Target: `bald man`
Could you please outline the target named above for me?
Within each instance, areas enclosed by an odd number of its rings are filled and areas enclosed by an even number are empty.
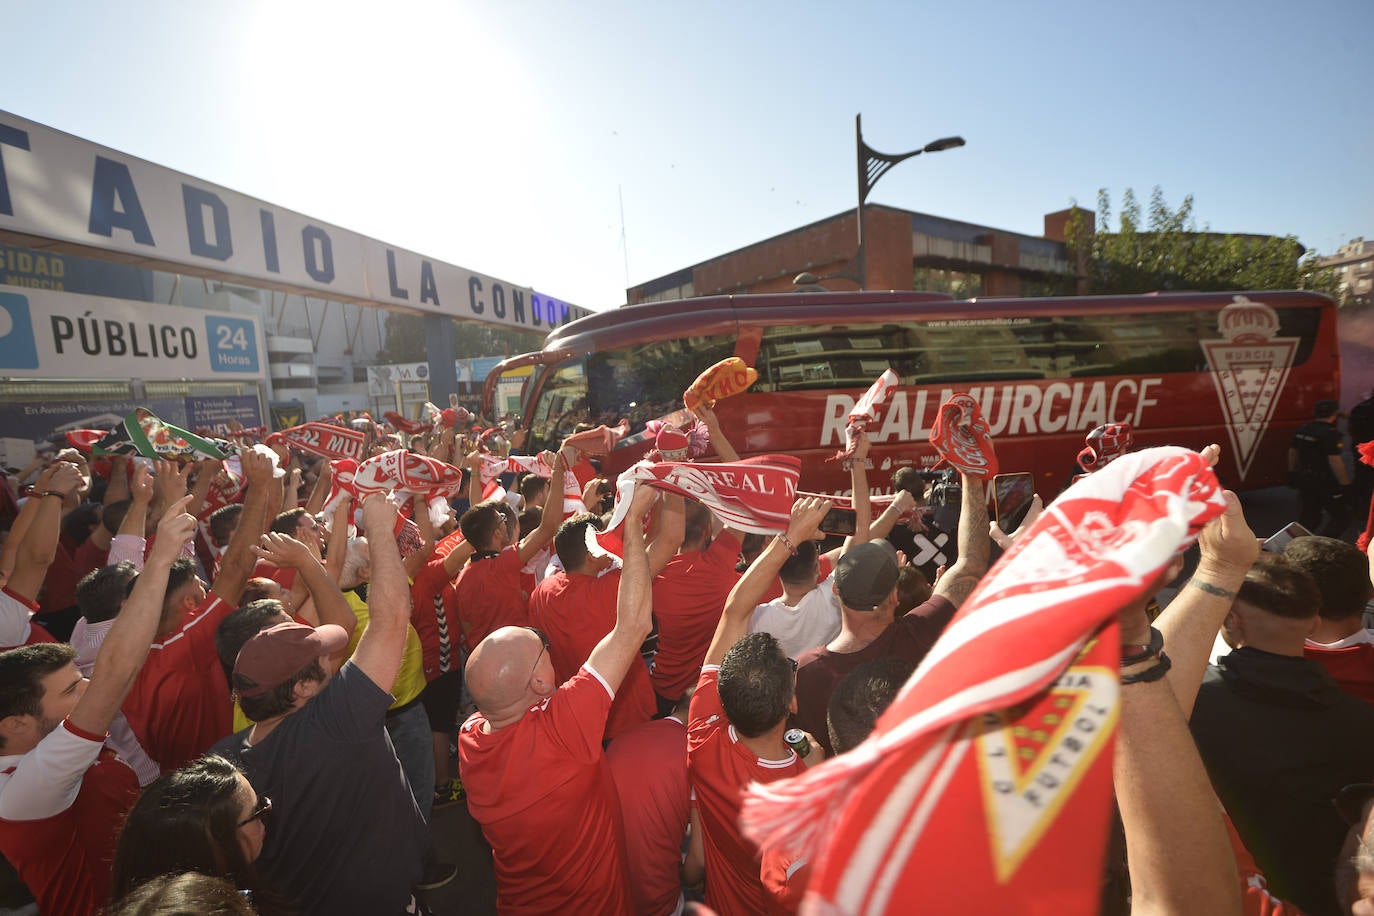
[[[479,710],[463,724],[459,739],[459,759],[470,810],[494,850],[499,913],[574,912],[625,914],[631,913],[623,835],[613,784],[601,742],[612,700],[632,664],[640,664],[639,648],[651,630],[650,574],[642,524],[656,495],[652,489],[636,488],[624,526],[624,563],[618,592],[616,626],[594,648],[585,664],[560,687],[543,633],[528,627],[502,627],[478,644],[465,669],[469,690]]]

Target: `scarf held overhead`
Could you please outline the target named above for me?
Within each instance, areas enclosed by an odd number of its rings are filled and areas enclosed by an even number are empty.
[[[710,509],[728,526],[744,532],[764,534],[779,534],[787,529],[800,472],[800,460],[792,456],[767,455],[728,463],[699,464],[682,462],[638,463],[621,474],[618,480],[616,507],[607,529],[615,529],[626,515],[635,483],[640,482],[657,489],[695,499]]]
[[[803,911],[878,914],[919,912],[1095,912],[1111,801],[1111,748],[1115,729],[1119,649],[1115,614],[1131,601],[1139,600],[1169,562],[1225,504],[1215,477],[1200,454],[1168,446],[1127,455],[1066,490],[984,578],[861,746],[796,778],[750,789],[743,808],[744,830],[763,847],[782,846],[818,862]],[[958,894],[948,892],[957,875]]]

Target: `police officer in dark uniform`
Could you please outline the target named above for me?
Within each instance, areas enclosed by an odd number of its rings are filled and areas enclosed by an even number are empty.
[[[1288,454],[1289,482],[1297,488],[1300,500],[1299,523],[1315,534],[1339,538],[1351,520],[1352,512],[1347,499],[1350,482],[1343,454],[1343,440],[1336,426],[1340,414],[1338,401],[1322,399],[1315,407],[1314,420],[1299,428],[1292,438]]]

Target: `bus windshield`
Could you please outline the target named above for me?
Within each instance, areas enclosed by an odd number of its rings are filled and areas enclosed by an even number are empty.
[[[535,449],[557,449],[562,439],[575,431],[579,423],[615,425],[623,418],[629,418],[631,434],[641,431],[648,420],[656,419],[682,407],[683,391],[702,369],[734,354],[734,337],[688,337],[637,344],[563,361],[547,373],[531,417],[529,446]]]

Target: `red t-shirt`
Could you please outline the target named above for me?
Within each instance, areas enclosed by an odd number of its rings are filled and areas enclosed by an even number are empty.
[[[218,626],[235,608],[210,593],[177,632],[150,647],[147,659],[123,705],[123,711],[141,745],[166,775],[195,759],[232,731],[232,705],[228,687],[213,641]]]
[[[106,565],[108,554],[108,547],[98,547],[90,537],[74,551],[73,566],[74,583],[79,581],[88,573]],[[75,603],[75,592],[73,587],[73,603]]]
[[[85,770],[76,799],[61,812],[36,820],[0,820],[0,847],[34,897],[42,914],[94,914],[109,903],[112,858],[123,820],[139,796],[138,780],[132,770],[108,748],[99,749],[94,763]],[[101,742],[103,737],[85,733],[65,721],[58,727],[87,742]],[[13,766],[3,771],[12,774]]]
[[[470,814],[478,821],[493,852],[498,891],[497,909],[503,916],[573,912],[627,914],[631,912],[625,861],[624,838],[614,786],[600,742],[613,693],[599,676],[586,666],[545,701],[531,708],[518,722],[494,732],[484,732],[486,717],[477,712],[464,723],[459,734],[459,762]]]
[[[734,569],[740,553],[740,542],[733,534],[723,530],[706,550],[680,553],[672,558],[653,582],[653,608],[658,627],[658,647],[652,678],[654,690],[666,699],[677,701],[699,677],[703,660],[719,622],[728,595],[741,576]]]
[[[42,588],[40,597],[41,611],[46,612],[58,611],[76,604],[75,588],[78,580],[75,552],[80,547],[65,537],[59,537],[53,559],[47,571]]]
[[[1330,674],[1342,691],[1367,703],[1374,704],[1374,645],[1363,643],[1341,648],[1320,648],[1308,643],[1304,649],[1304,657],[1317,662]]]
[[[635,913],[645,914],[672,913],[682,892],[679,872],[682,846],[689,818],[690,792],[687,774],[687,730],[685,724],[672,717],[645,722],[625,732],[608,746],[606,753],[620,801],[625,834],[631,890]]]
[[[754,916],[765,911],[768,899],[760,877],[760,857],[757,848],[740,834],[738,827],[742,790],[751,782],[770,783],[806,772],[803,762],[789,749],[787,759],[762,760],[740,742],[723,709],[718,692],[718,666],[704,667],[691,703],[688,738],[688,770],[703,830],[706,873],[706,903],[722,916]]]
[[[549,640],[549,655],[560,683],[570,678],[585,664],[596,645],[615,627],[620,571],[616,570],[599,577],[568,573],[561,570],[540,583],[530,601],[529,623],[543,631]],[[612,705],[606,725],[606,739],[615,738],[633,726],[652,718],[658,710],[647,666],[633,659]]]
[[[455,618],[450,617],[447,597],[451,601],[452,583],[444,565],[447,558],[462,540],[461,532],[455,531],[438,542],[431,557],[417,573],[411,588],[411,621],[421,641],[425,679],[431,680],[457,667],[462,633],[453,631],[458,625]]]
[[[504,548],[497,556],[479,559],[479,554],[469,560],[460,573],[455,586],[454,599],[457,617],[466,629],[465,642],[469,650],[474,649],[492,632],[504,626],[523,626],[527,624],[528,598],[521,589],[520,576],[522,565],[517,547]]]

